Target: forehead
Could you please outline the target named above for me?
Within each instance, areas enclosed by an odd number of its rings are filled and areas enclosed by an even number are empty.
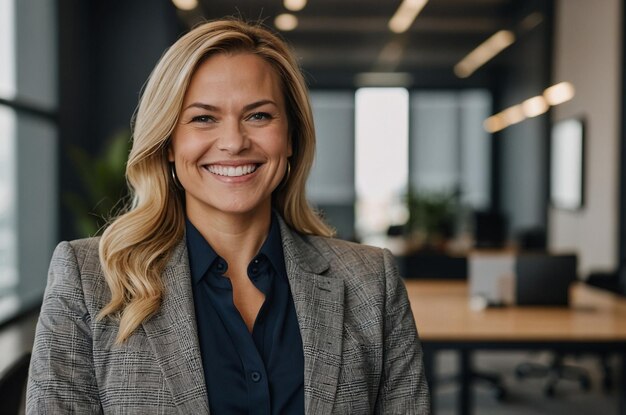
[[[281,98],[283,94],[281,82],[276,70],[271,64],[261,57],[255,54],[246,52],[238,53],[219,53],[205,59],[194,71],[185,95],[185,101],[204,97],[219,98],[233,98],[244,96],[255,98],[256,96],[277,99]]]

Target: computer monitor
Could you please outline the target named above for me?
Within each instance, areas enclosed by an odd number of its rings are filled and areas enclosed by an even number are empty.
[[[506,237],[506,221],[504,215],[495,211],[476,211],[474,214],[474,245],[478,248],[500,248],[505,245]]]
[[[515,267],[516,281],[516,305],[536,305],[567,306],[569,302],[569,290],[571,283],[576,280],[577,270],[577,258],[576,254],[556,255],[534,253],[532,254],[522,254],[518,256]]]

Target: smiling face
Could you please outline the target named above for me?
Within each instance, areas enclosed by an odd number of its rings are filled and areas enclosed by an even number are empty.
[[[168,152],[169,161],[174,162],[178,178],[185,191],[186,209],[188,217],[192,220],[209,214],[264,215],[270,213],[272,192],[280,184],[287,169],[287,159],[292,153],[288,132],[288,119],[280,80],[271,65],[261,58],[251,53],[217,54],[205,60],[195,71],[185,95],[179,120],[173,131]]]

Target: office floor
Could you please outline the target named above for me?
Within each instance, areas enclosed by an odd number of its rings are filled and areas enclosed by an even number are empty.
[[[483,352],[476,355],[475,366],[479,369],[497,372],[503,375],[508,394],[506,399],[502,402],[497,401],[487,386],[479,385],[475,387],[475,399],[477,404],[475,414],[480,415],[530,415],[541,414],[560,415],[597,414],[608,415],[617,413],[617,393],[614,389],[609,395],[601,390],[601,373],[597,359],[584,356],[570,363],[588,368],[592,378],[592,389],[588,392],[582,392],[576,383],[565,381],[558,384],[556,397],[548,398],[543,395],[544,379],[531,379],[519,380],[515,378],[514,371],[518,363],[528,361],[547,361],[548,354],[524,352]],[[34,313],[0,330],[0,373],[26,350],[31,350],[37,314]],[[453,383],[440,384],[437,396],[437,415],[454,415],[457,388]],[[455,374],[457,361],[454,352],[441,352],[437,360],[437,370],[440,376]],[[617,367],[618,361],[614,360],[613,365]]]
[[[598,359],[590,356],[582,356],[576,359],[568,359],[566,363],[587,368],[592,378],[592,389],[584,393],[576,382],[565,380],[558,382],[555,398],[547,398],[543,393],[545,378],[526,379],[518,380],[515,375],[515,368],[519,363],[531,361],[536,362],[548,362],[549,354],[533,352],[485,352],[477,353],[475,360],[475,368],[500,373],[503,377],[507,390],[507,397],[501,402],[497,401],[489,386],[481,384],[474,386],[475,415],[579,415],[596,414],[609,415],[618,413],[616,387],[608,394],[602,390],[601,370]],[[437,407],[436,415],[454,415],[456,406],[456,399],[458,388],[452,383],[440,384],[436,399]],[[437,370],[440,376],[453,375],[456,371],[457,360],[454,352],[441,352],[437,360]],[[611,359],[611,366],[617,368],[619,363],[617,359]]]

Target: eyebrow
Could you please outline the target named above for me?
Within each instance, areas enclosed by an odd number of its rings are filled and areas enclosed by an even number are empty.
[[[208,104],[199,102],[195,102],[185,107],[183,111],[185,111],[191,108],[200,108],[205,110],[218,112],[219,108],[215,106]],[[267,104],[271,104],[275,106],[279,106],[272,100],[268,99],[264,99],[248,104],[243,108],[244,112]]]

